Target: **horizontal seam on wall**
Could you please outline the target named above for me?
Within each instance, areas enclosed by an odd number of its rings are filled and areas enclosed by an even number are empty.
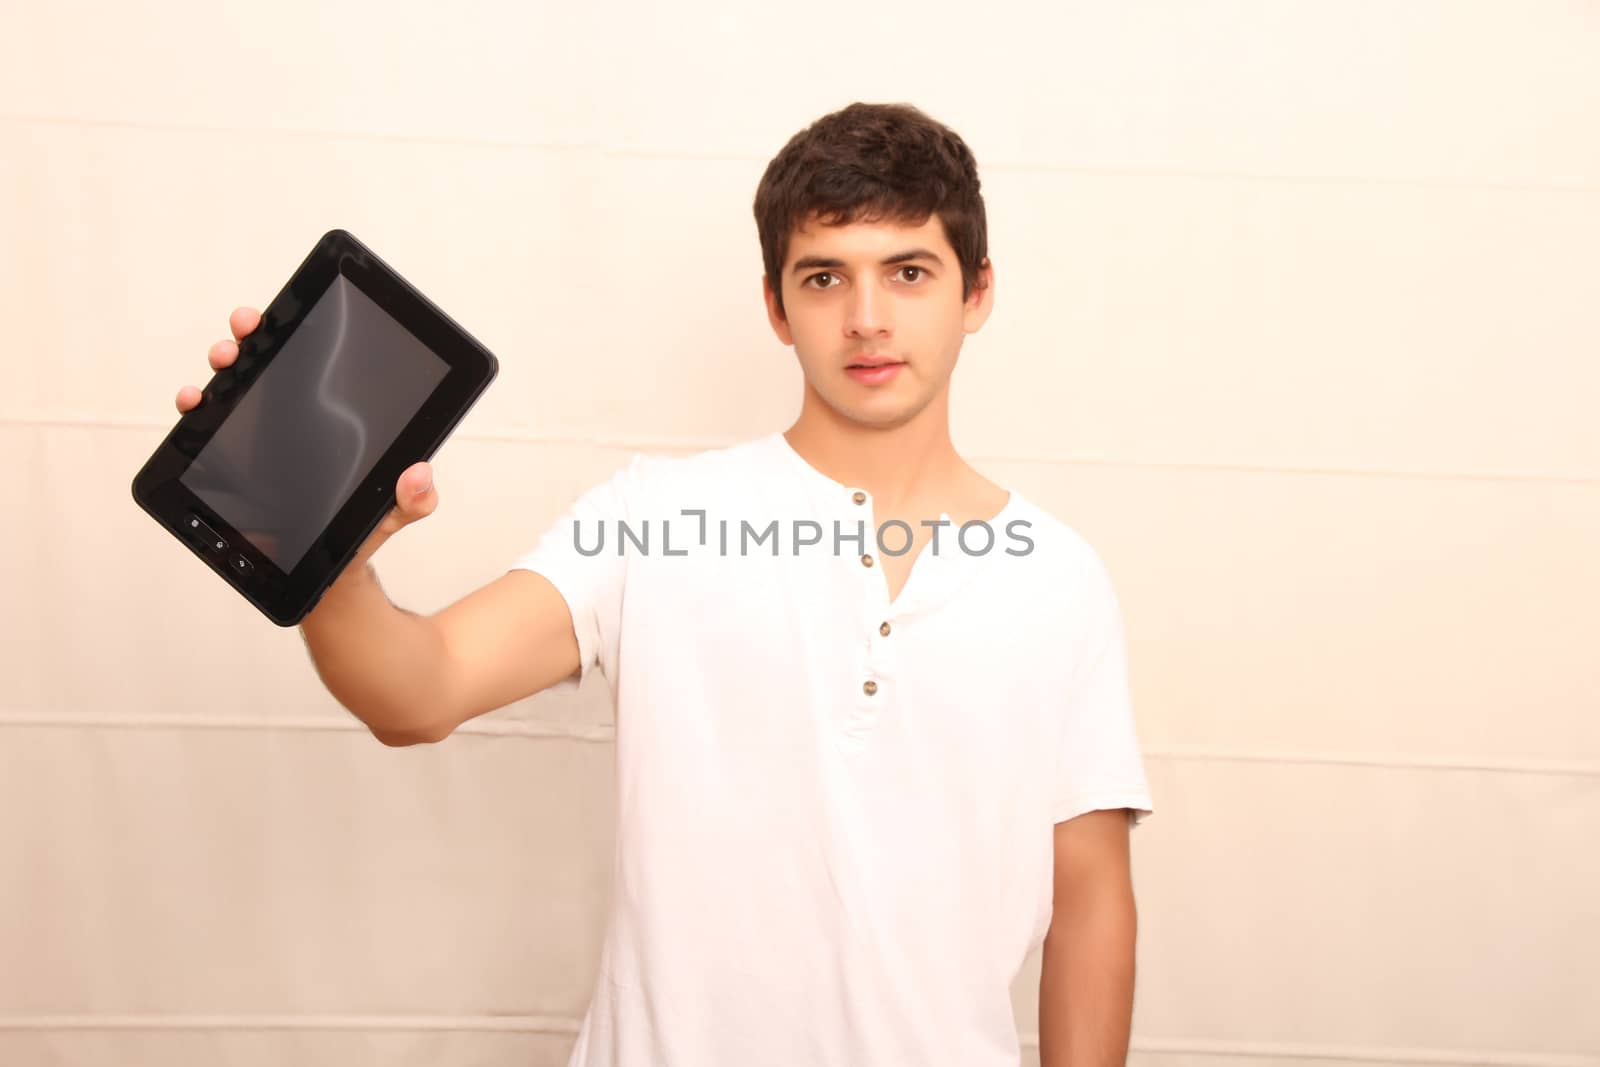
[[[13,1030],[357,1030],[384,1031],[441,1030],[530,1032],[576,1035],[580,1022],[568,1016],[514,1015],[497,1016],[319,1015],[298,1014],[284,1015],[108,1015],[84,1015],[0,1016],[0,1031]]]
[[[1250,762],[1301,765],[1353,766],[1415,770],[1507,773],[1564,777],[1600,777],[1600,761],[1569,761],[1458,756],[1427,756],[1297,750],[1256,750],[1198,746],[1152,746],[1141,750],[1146,760],[1177,762]],[[0,727],[184,730],[240,730],[368,733],[367,728],[356,720],[316,716],[269,716],[159,715],[130,716],[90,712],[65,712],[0,709]],[[610,743],[616,739],[614,724],[575,725],[533,720],[467,722],[457,727],[453,735]]]
[[[1600,1058],[1578,1053],[1551,1053],[1526,1050],[1480,1050],[1419,1047],[1377,1048],[1326,1043],[1265,1043],[1223,1040],[1178,1038],[1134,1040],[1132,1047],[1138,1051],[1159,1054],[1195,1054],[1281,1061],[1286,1059],[1362,1063],[1370,1062],[1438,1065],[1442,1067],[1600,1067]],[[1036,1037],[1031,1047],[1037,1047]]]
[[[1162,759],[1178,762],[1258,762],[1301,765],[1355,766],[1419,770],[1485,772],[1574,777],[1600,777],[1600,761],[1545,760],[1530,758],[1520,759],[1497,757],[1453,756],[1428,756],[1296,750],[1254,750],[1199,746],[1174,746],[1143,748],[1142,753],[1148,759]]]
[[[368,728],[357,720],[326,716],[272,716],[158,715],[127,716],[88,712],[42,712],[0,708],[0,726],[115,729],[184,730],[234,730],[369,733]],[[468,722],[457,727],[453,735],[469,735],[605,742],[614,741],[614,728],[607,723],[590,726],[519,720],[494,722]]]
[[[582,1020],[566,1016],[518,1015],[494,1016],[250,1015],[52,1015],[0,1017],[0,1031],[220,1030],[383,1031],[452,1031],[511,1032],[576,1035]],[[1475,1067],[1600,1067],[1600,1060],[1586,1055],[1510,1050],[1468,1050],[1433,1048],[1372,1048],[1331,1044],[1286,1044],[1179,1038],[1151,1039],[1132,1037],[1130,1051],[1160,1054],[1200,1054],[1231,1057],[1324,1060],[1352,1062],[1395,1062]],[[1020,1046],[1037,1049],[1038,1034],[1018,1032]]]
[[[690,162],[766,164],[768,155],[738,152],[667,152],[602,144],[442,136],[437,134],[407,134],[316,128],[253,126],[220,126],[72,116],[0,113],[0,122],[46,126],[138,130],[164,133],[296,137],[309,139],[524,151],[671,162]],[[982,166],[984,174],[1071,174],[1095,177],[1219,181],[1436,190],[1593,195],[1600,187],[1589,184],[1454,181],[1438,179],[1396,178],[1356,174],[1340,175],[1247,172],[1177,168],[1129,167],[1020,162],[995,155]]]
[[[1257,474],[1374,478],[1415,481],[1447,481],[1588,486],[1600,486],[1600,477],[1578,477],[1532,473],[1502,474],[1297,466],[1282,466],[1137,460],[1085,456],[989,455],[967,455],[968,461],[983,464],[1011,464],[1045,466],[1095,466],[1135,469],[1162,469]],[[566,437],[507,429],[479,429],[454,433],[451,440],[582,448],[628,452],[695,452],[725,448],[752,439],[748,436],[730,439],[693,439]],[[170,420],[0,414],[0,426],[88,429],[170,431],[177,418]]]

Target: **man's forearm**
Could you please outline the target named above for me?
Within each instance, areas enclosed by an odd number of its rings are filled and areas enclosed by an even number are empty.
[[[425,739],[435,723],[446,719],[447,653],[437,631],[429,620],[394,606],[385,595],[370,565],[364,564],[341,575],[300,627],[320,678],[332,694],[384,743],[399,744]]]
[[[1131,887],[1100,887],[1077,900],[1066,914],[1054,914],[1044,947],[1039,1002],[1040,1067],[1124,1067],[1129,1045],[1134,985],[1136,914]]]

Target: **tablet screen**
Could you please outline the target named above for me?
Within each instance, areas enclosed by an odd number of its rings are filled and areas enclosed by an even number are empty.
[[[284,573],[291,573],[451,368],[342,274],[323,294],[178,480],[248,539]]]

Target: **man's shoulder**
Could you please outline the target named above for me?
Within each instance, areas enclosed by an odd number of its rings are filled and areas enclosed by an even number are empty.
[[[761,436],[714,447],[677,450],[652,449],[632,452],[627,463],[629,479],[641,503],[678,503],[691,496],[716,499],[746,490],[771,461],[770,436]]]
[[[1020,495],[1006,511],[1005,527],[997,531],[1019,545],[1025,537],[1028,543],[1025,553],[1011,553],[1035,579],[1042,579],[1041,568],[1047,568],[1057,576],[1081,579],[1085,574],[1104,570],[1105,564],[1100,554],[1085,534],[1057,511],[1031,498]]]

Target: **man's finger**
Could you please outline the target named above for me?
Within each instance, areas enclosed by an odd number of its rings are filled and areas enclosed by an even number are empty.
[[[229,323],[235,340],[241,340],[259,326],[261,314],[257,309],[241,306],[231,313]]]
[[[232,365],[238,357],[238,343],[228,340],[222,340],[213,345],[208,352],[208,363],[213,371],[217,371]]]
[[[432,488],[432,476],[431,465],[425,461],[421,461],[404,470],[398,480],[396,488],[397,501],[402,503],[421,496]]]

